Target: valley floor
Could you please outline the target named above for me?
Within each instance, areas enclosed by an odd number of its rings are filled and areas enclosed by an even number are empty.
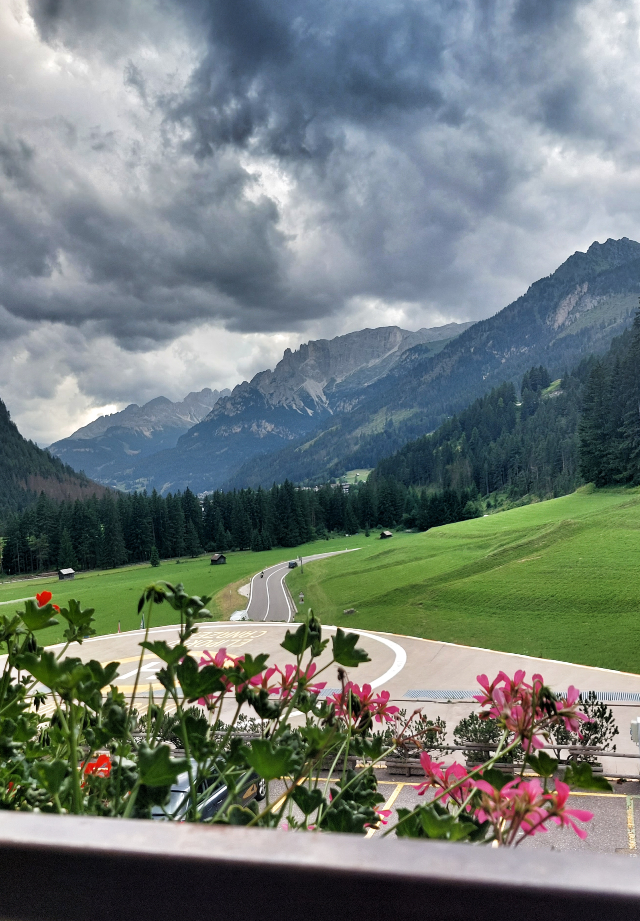
[[[214,595],[210,607],[216,619],[226,619],[233,610],[246,607],[247,600],[236,592],[254,574],[270,565],[299,556],[360,547],[360,551],[316,562],[288,574],[287,581],[295,599],[303,589],[306,608],[311,606],[324,622],[349,628],[377,630],[627,671],[640,674],[640,490],[584,488],[571,495],[420,533],[396,533],[391,540],[381,541],[376,533],[316,542],[290,550],[229,553],[225,566],[210,566],[208,556],[180,562],[166,560],[155,570],[147,564],[115,570],[77,574],[75,582],[62,584],[54,578],[0,584],[0,614],[11,614],[13,603],[47,587],[61,605],[71,596],[96,609],[96,628],[99,635],[138,628],[137,601],[144,587],[155,581],[183,582],[190,593]],[[174,611],[164,606],[157,609],[154,622],[159,626],[175,622]],[[63,625],[41,632],[43,644],[62,640]],[[356,614],[344,615],[347,608],[356,608]]]

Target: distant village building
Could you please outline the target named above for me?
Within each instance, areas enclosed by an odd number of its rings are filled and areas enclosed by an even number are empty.
[[[75,571],[71,568],[66,568],[58,570],[58,576],[59,580],[73,580],[75,576]]]
[[[211,556],[211,565],[218,565],[226,563],[226,556],[221,553],[216,553]]]
[[[380,539],[385,539],[390,538],[393,536],[391,531],[387,530],[383,530],[380,534]]]

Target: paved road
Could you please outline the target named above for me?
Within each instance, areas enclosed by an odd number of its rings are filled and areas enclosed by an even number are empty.
[[[251,580],[251,590],[249,604],[247,610],[248,618],[253,621],[286,622],[291,622],[296,612],[285,589],[284,580],[289,570],[288,561],[266,568],[261,576],[260,572]],[[312,555],[302,558],[303,565],[315,560],[352,552],[352,550],[345,550]]]

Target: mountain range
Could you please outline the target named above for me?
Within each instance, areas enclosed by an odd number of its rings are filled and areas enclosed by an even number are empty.
[[[311,439],[300,439],[279,452],[247,462],[224,485],[226,489],[249,485],[268,484],[289,478],[295,482],[321,482],[352,469],[374,467],[381,458],[388,457],[411,440],[436,429],[443,420],[462,409],[503,381],[512,381],[517,387],[525,371],[543,363],[557,378],[584,356],[606,352],[613,338],[630,325],[637,310],[640,291],[640,243],[624,238],[593,243],[585,253],[575,252],[554,273],[533,283],[527,292],[489,319],[478,321],[432,356],[419,345],[406,351],[390,372],[371,386],[365,399],[349,413],[345,413],[318,428]]]
[[[435,429],[443,421],[506,379],[518,383],[527,369],[540,363],[559,375],[586,354],[604,352],[614,337],[632,322],[640,292],[640,243],[624,238],[593,243],[585,253],[576,252],[549,276],[533,283],[527,292],[488,320],[412,332],[395,327],[362,330],[329,340],[310,341],[295,351],[287,350],[273,371],[264,371],[213,401],[207,412],[187,425],[184,419],[170,430],[166,423],[144,427],[136,413],[144,413],[158,401],[98,420],[51,447],[51,451],[104,483],[126,489],[155,488],[164,493],[189,487],[197,492],[279,482],[287,478],[297,482],[321,482],[355,468],[370,468],[411,440]]]
[[[50,445],[49,451],[74,468],[109,486],[126,489],[131,471],[139,460],[162,450],[174,447],[181,435],[207,416],[218,400],[231,392],[227,389],[220,391],[206,388],[198,392],[191,392],[180,402],[172,402],[162,395],[141,406],[131,404],[121,411],[100,417],[67,437]]]
[[[263,371],[213,400],[197,424],[169,430],[167,422],[150,424],[148,411],[159,402],[155,400],[134,412],[131,406],[120,413],[97,420],[50,448],[53,453],[109,485],[125,489],[156,488],[162,493],[184,489],[187,485],[199,492],[219,488],[241,465],[255,456],[276,451],[290,442],[313,432],[325,420],[352,410],[364,399],[369,387],[388,374],[406,351],[420,344],[432,355],[471,324],[454,324],[412,332],[395,327],[362,330],[329,340],[310,341],[295,351],[288,349],[274,370]]]

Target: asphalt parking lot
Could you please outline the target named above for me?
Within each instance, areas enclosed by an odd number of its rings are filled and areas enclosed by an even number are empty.
[[[628,782],[621,784],[614,784],[614,793],[574,793],[570,798],[570,808],[590,810],[595,816],[585,827],[589,836],[583,841],[569,828],[559,828],[552,826],[549,832],[536,835],[523,843],[523,847],[562,851],[587,851],[601,853],[618,854],[625,857],[634,857],[639,855],[636,842],[636,827],[640,830],[640,782]],[[389,779],[382,771],[378,781],[379,791],[386,798],[382,808],[392,810],[386,826],[370,830],[367,837],[371,838],[380,836],[397,821],[397,808],[413,808],[425,799],[416,792],[415,781],[409,782],[402,780]],[[275,798],[284,792],[284,782],[278,781],[270,784],[270,798]],[[294,816],[298,812],[294,806]]]

